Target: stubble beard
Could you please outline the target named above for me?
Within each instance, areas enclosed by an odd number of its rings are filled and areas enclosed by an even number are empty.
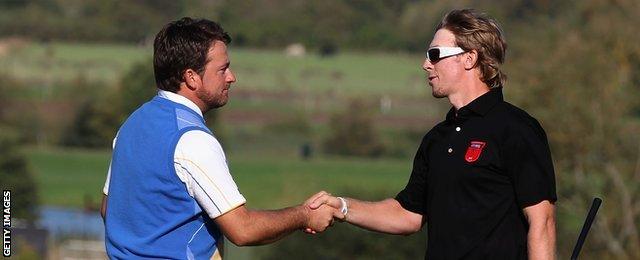
[[[432,86],[432,95],[434,98],[438,98],[438,99],[447,97],[448,96],[445,91],[441,88],[436,87]]]
[[[215,94],[217,93],[210,93],[203,89],[199,89],[201,90],[196,91],[196,95],[203,103],[207,105],[208,109],[208,110],[213,109],[219,108],[223,106],[227,103],[228,99],[229,98],[225,97],[222,93]]]

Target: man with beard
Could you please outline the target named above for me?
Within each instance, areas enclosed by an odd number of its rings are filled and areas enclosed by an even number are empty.
[[[413,168],[408,184],[396,197],[376,202],[367,202],[349,198],[334,197],[325,192],[310,204],[311,209],[326,204],[341,210],[347,222],[370,230],[394,234],[411,234],[419,231],[426,221],[428,238],[426,259],[553,259],[555,255],[555,187],[554,172],[546,135],[538,122],[524,111],[504,101],[501,89],[506,79],[499,66],[504,62],[506,46],[502,31],[494,20],[473,10],[452,10],[446,14],[436,29],[434,37],[427,50],[423,68],[427,73],[433,96],[437,98],[447,98],[452,106],[445,119],[425,135],[415,156]]]
[[[205,125],[203,114],[212,109],[220,108],[228,102],[230,85],[237,80],[231,69],[227,49],[230,38],[220,26],[213,21],[184,18],[166,25],[157,35],[154,42],[154,72],[159,94],[132,113],[119,130],[115,139],[111,163],[104,189],[102,210],[106,231],[106,250],[110,258],[121,259],[145,258],[180,259],[221,259],[223,235],[238,246],[266,244],[275,241],[297,229],[309,228],[317,232],[325,230],[335,218],[343,218],[343,214],[328,205],[312,211],[306,204],[278,210],[250,210],[245,207],[245,199],[239,191],[229,171],[224,151],[212,132]]]

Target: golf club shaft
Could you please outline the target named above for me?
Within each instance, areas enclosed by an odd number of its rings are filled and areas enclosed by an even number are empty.
[[[586,219],[580,234],[573,251],[571,258],[572,260],[576,260],[585,241],[587,235],[592,224],[594,220],[598,210],[602,202],[601,198],[594,198]]]

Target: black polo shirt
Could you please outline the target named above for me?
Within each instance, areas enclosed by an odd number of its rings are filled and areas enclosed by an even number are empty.
[[[445,119],[425,135],[415,157],[409,182],[396,198],[405,209],[422,215],[426,218],[428,238],[426,258],[435,259],[527,259],[527,238],[528,224],[522,212],[523,208],[545,200],[556,202],[554,171],[546,135],[539,123],[524,111],[504,101],[501,88],[495,88],[456,111],[452,108]]]

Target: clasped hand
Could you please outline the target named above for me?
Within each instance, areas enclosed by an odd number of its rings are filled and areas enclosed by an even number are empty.
[[[307,224],[305,229],[304,227],[304,232],[311,234],[319,233],[325,231],[330,226],[332,226],[335,220],[343,221],[345,219],[345,215],[341,213],[342,202],[339,199],[324,191],[321,191],[310,197],[303,205],[305,208],[305,212],[307,215]]]

